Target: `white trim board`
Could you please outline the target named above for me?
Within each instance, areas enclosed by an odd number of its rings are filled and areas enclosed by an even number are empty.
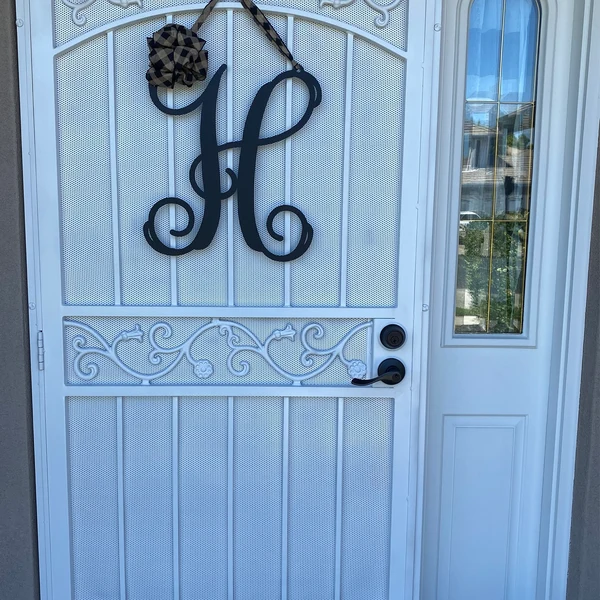
[[[549,548],[546,564],[546,576],[537,596],[548,600],[560,600],[566,596],[576,450],[587,294],[589,259],[600,114],[600,80],[597,76],[597,66],[600,62],[600,1],[586,0],[583,14],[581,67],[578,77],[577,129],[573,167],[572,200],[565,300],[563,315],[563,342],[560,348],[560,372],[557,384],[557,415],[554,440],[554,454],[552,458],[552,486],[549,511]]]

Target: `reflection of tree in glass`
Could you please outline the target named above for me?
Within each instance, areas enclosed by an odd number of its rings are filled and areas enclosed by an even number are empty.
[[[506,141],[508,146],[520,149],[526,149],[531,148],[531,141],[529,137],[525,134],[515,136],[512,132],[507,134]]]
[[[489,333],[520,333],[522,329],[522,284],[524,271],[525,223],[520,222],[496,224],[493,243],[493,261],[491,287]]]
[[[469,223],[464,236],[464,253],[463,257],[465,270],[465,283],[471,297],[471,305],[469,309],[469,313],[487,320],[487,299],[489,268],[488,258],[484,255],[488,254],[484,245],[489,234],[486,236],[487,223],[474,221]]]
[[[465,282],[470,298],[470,305],[465,312],[480,319],[488,333],[520,333],[522,329],[522,297],[524,270],[525,222],[505,223],[496,223],[494,229],[491,277],[490,281],[489,260],[488,256],[489,246],[489,223],[473,221],[469,224],[463,237],[464,251],[463,257],[465,273]],[[489,310],[489,323],[487,322]]]

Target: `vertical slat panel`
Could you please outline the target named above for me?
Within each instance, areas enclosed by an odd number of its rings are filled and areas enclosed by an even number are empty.
[[[174,135],[174,119],[172,115],[167,115],[167,122],[168,148],[168,179],[169,197],[175,197],[175,158]],[[177,281],[177,258],[173,255],[170,259],[171,306],[176,306],[178,302]],[[169,229],[172,230],[176,228],[176,207],[172,204],[169,208]],[[167,89],[167,106],[172,109],[174,105],[173,89]],[[170,248],[176,248],[176,238],[170,235]],[[169,14],[166,18],[167,25],[173,22],[173,15]]]
[[[172,530],[173,534],[172,541],[173,563],[173,600],[179,600],[180,596],[180,560],[179,527],[180,523],[179,514],[179,397],[173,397],[172,400],[172,462],[172,508],[173,512],[172,523]]]
[[[285,178],[284,203],[289,206],[291,202],[292,148],[292,141],[290,137],[285,140]],[[292,103],[293,81],[289,78],[286,82],[285,115],[285,124],[287,130],[292,126]],[[289,261],[284,264],[284,306],[290,307],[291,291],[291,284],[290,275],[291,265]],[[291,222],[290,213],[286,211],[284,226],[285,254],[288,254],[291,249]],[[287,24],[287,45],[290,52],[294,53],[294,18],[288,15]]]
[[[122,301],[123,305],[166,306],[171,304],[170,258],[153,250],[144,238],[142,228],[151,208],[156,202],[169,194],[169,129],[167,117],[155,107],[149,96],[147,83],[143,75],[148,67],[147,47],[139,43],[150,33],[165,25],[165,18],[159,18],[115,30],[116,119],[117,133],[121,271],[122,291]],[[163,242],[169,244],[169,220],[167,211],[161,211],[157,223],[157,233]]]
[[[233,141],[233,100],[234,96],[233,81],[233,9],[227,10],[227,113],[226,117],[227,123],[227,142]],[[227,254],[228,258],[227,267],[227,302],[228,306],[234,306],[235,301],[234,284],[234,205],[233,197],[227,200]],[[233,170],[234,164],[234,157],[233,150],[227,150],[227,167]]]
[[[118,480],[117,454],[117,410],[114,397],[75,397],[68,398],[66,407],[69,480],[71,550],[72,554],[72,586],[74,598],[84,600],[92,598],[118,598],[120,593],[119,566]]]
[[[354,38],[352,34],[347,34],[346,59],[346,81],[345,92],[344,129],[343,185],[342,198],[342,224],[341,229],[342,233],[341,242],[341,284],[340,305],[345,308],[347,301],[348,257],[348,213],[349,191],[350,169],[350,151],[352,124],[352,103],[353,71],[353,60]]]
[[[343,471],[342,493],[343,497],[342,519],[341,576],[340,597],[346,600],[389,600],[390,540],[392,485],[393,439],[393,399],[344,398]]]
[[[109,126],[115,107],[108,93],[118,94],[118,69],[116,73],[117,84],[109,75],[109,68],[114,68],[111,52],[114,47],[107,36],[100,36],[56,58],[56,111],[57,109],[60,230],[51,232],[49,236],[60,236],[64,303],[71,305],[113,305],[115,301],[115,287],[113,230],[115,205],[113,179],[116,173],[113,167],[111,144],[114,127]],[[42,184],[41,193],[46,204],[49,199]],[[52,95],[52,90],[48,89],[41,93]],[[47,223],[41,222],[40,227],[48,227]],[[51,276],[59,279],[58,273]]]
[[[174,117],[168,114],[167,119],[168,151],[167,149],[168,161],[169,197],[175,197],[175,159],[174,136]],[[178,302],[177,283],[177,260],[175,256],[171,256],[170,262],[171,305],[176,306]],[[176,207],[172,204],[169,208],[169,227],[171,231],[176,228]],[[167,106],[172,109],[174,106],[173,89],[167,89]],[[176,248],[176,238],[170,235],[170,248]],[[167,15],[166,20],[167,24],[173,23],[173,15]]]
[[[342,540],[342,513],[343,491],[343,481],[344,417],[344,398],[337,398],[337,448],[336,471],[336,515],[335,538],[335,591],[334,596],[335,600],[341,600],[341,562]]]
[[[172,492],[172,398],[146,398],[124,398],[124,460],[125,544],[127,600],[173,600],[173,559],[172,536],[173,521]]]
[[[124,466],[123,443],[123,397],[117,397],[117,420],[116,424],[117,432],[117,445],[118,497],[119,561],[120,600],[126,600],[127,596],[126,582],[125,557],[125,519],[124,496]]]
[[[195,250],[176,258],[177,264],[178,304],[184,306],[228,306],[228,273],[231,254],[228,248],[231,242],[227,224],[232,198],[220,202],[221,209],[220,222],[211,244],[203,250]],[[202,115],[202,107],[186,115],[174,117],[176,196],[188,202],[193,209],[196,217],[196,225],[192,234],[178,239],[178,246],[187,246],[194,238],[199,228],[204,211],[205,201],[196,194],[190,183],[189,171],[192,163],[202,152],[200,145],[200,131]],[[205,90],[209,80],[222,64],[229,64],[227,56],[227,13],[218,6],[202,27],[200,35],[206,42],[206,48],[209,53],[209,69],[207,79],[188,88],[182,85],[177,86],[174,92],[175,108],[181,108],[190,104]],[[230,67],[221,81],[217,102],[216,118],[217,144],[224,144],[227,140],[228,80]],[[224,151],[219,156],[221,171],[221,187],[224,191],[230,183],[225,171],[228,161]],[[190,28],[199,15],[195,12],[178,14],[174,20]],[[188,222],[184,211],[177,208],[178,229],[183,229]],[[203,188],[202,169],[200,165],[195,173],[199,186]]]
[[[228,443],[228,400],[224,397],[179,397],[178,432],[179,436],[178,459],[179,497],[179,546],[180,550],[179,565],[180,578],[179,591],[181,600],[228,600]]]
[[[289,450],[288,535],[287,539],[288,555],[288,600],[334,600],[335,581],[336,531],[336,514],[337,398],[314,398],[290,398],[289,413]]]
[[[303,128],[291,137],[291,204],[300,209],[314,229],[314,236],[310,247],[304,255],[291,263],[291,306],[336,307],[340,306],[340,262],[343,160],[343,138],[344,134],[346,37],[344,33],[320,24],[296,18],[294,25],[294,41],[297,57],[306,71],[314,75],[322,87],[322,101]],[[292,124],[297,123],[306,111],[308,94],[304,83],[294,80],[292,98]],[[299,219],[291,215],[291,243],[294,248],[300,234]]]
[[[113,253],[114,300],[116,306],[121,305],[121,286],[120,263],[119,232],[119,209],[118,186],[117,155],[116,127],[115,104],[115,68],[114,45],[114,35],[111,30],[107,34],[108,93],[109,111],[110,151],[111,190],[112,202],[112,231]]]
[[[269,82],[277,75],[286,70],[286,61],[255,24],[246,10],[234,11],[233,28],[233,42],[235,50],[233,58],[233,71],[236,82],[244,82],[235,86],[233,113],[233,136],[235,140],[241,139],[250,106],[261,86]],[[234,219],[235,281],[235,304],[239,306],[275,306],[280,307],[284,305],[284,264],[270,259],[261,252],[250,249],[244,240],[238,219]],[[279,255],[284,254],[284,244],[274,239],[268,234],[266,226],[267,218],[273,209],[282,205],[285,195],[285,143],[262,145],[257,152],[254,202],[256,225],[263,242],[269,251]],[[279,134],[285,130],[285,86],[280,85],[273,91],[262,122],[261,138]],[[268,17],[280,35],[285,36],[287,20],[281,16],[275,15]],[[274,229],[282,233],[284,217],[280,215],[275,220]]]
[[[398,248],[400,243],[400,234],[402,163],[402,149],[404,125],[405,60],[390,55],[362,39],[355,38],[354,42],[352,102],[352,128],[350,132],[350,175],[348,193],[347,287],[346,305],[352,307],[394,307],[397,303]],[[412,264],[405,268],[408,274],[413,268]],[[411,172],[407,177],[415,177]]]
[[[289,525],[288,520],[289,474],[289,426],[290,400],[288,396],[283,399],[283,423],[282,446],[282,515],[281,522],[282,526],[281,533],[281,600],[287,600],[288,596],[288,529]]]
[[[227,432],[228,448],[227,453],[228,457],[227,468],[227,507],[228,521],[227,544],[227,554],[228,600],[234,600],[234,436],[235,432],[234,425],[234,397],[228,397],[228,428]]]
[[[234,417],[234,596],[236,600],[280,600],[281,590],[282,466],[282,445],[283,399],[271,397],[236,398]]]

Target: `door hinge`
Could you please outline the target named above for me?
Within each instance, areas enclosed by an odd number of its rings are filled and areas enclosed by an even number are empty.
[[[39,330],[37,336],[37,345],[38,367],[39,372],[44,370],[44,338],[43,331]]]

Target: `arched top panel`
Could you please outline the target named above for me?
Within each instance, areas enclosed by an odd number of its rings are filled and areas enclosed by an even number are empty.
[[[311,20],[360,35],[396,53],[406,51],[408,35],[408,0],[394,0],[385,4],[378,4],[376,0],[271,0],[268,4],[260,3],[260,7],[265,13],[291,15]],[[182,0],[86,0],[79,2],[68,0],[54,0],[54,43],[59,52],[78,43],[107,31],[146,19],[169,14],[176,15],[193,11],[199,14],[206,3],[190,4]],[[230,8],[244,10],[239,2],[221,2],[216,9]]]

